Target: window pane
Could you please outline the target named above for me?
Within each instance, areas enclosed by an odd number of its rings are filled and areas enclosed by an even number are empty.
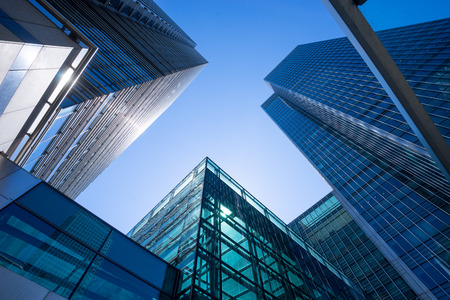
[[[111,229],[108,225],[95,216],[76,204],[72,201],[48,186],[44,183],[41,183],[17,200],[22,204],[36,213],[67,232],[69,234],[97,250],[98,250],[105,240]]]
[[[114,230],[103,247],[100,252],[109,258],[110,258],[132,272],[158,287],[159,288],[163,287],[166,277],[167,264],[157,257]],[[173,281],[174,281],[174,278],[169,278]]]
[[[159,291],[103,258],[97,257],[84,278],[80,285],[75,292],[72,299],[118,299],[125,300],[129,299],[138,300],[154,300],[159,299]]]
[[[94,257],[94,253],[83,246],[31,214],[16,205],[12,204],[0,212],[0,264],[60,295],[68,297]]]

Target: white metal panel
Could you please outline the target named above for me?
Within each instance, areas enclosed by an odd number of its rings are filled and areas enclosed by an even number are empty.
[[[6,147],[6,149],[0,149],[0,151],[6,152],[9,146],[4,146],[8,143],[13,141],[17,135],[17,134],[31,113],[34,108],[35,107],[31,107],[26,109],[20,110],[13,113],[2,114],[0,117],[0,144],[2,147]]]
[[[0,58],[1,56],[0,63],[0,85],[10,68],[19,52],[23,44],[0,41]],[[2,38],[2,35],[0,35],[0,38]]]
[[[41,50],[33,63],[30,68],[31,70],[38,69],[59,69],[69,55],[73,48],[69,47],[45,46]]]
[[[59,69],[43,69],[39,70],[32,70],[28,71],[22,81],[8,105],[5,109],[4,114],[11,113],[15,113],[19,110],[21,110],[32,107],[34,108],[37,104],[57,73]]]

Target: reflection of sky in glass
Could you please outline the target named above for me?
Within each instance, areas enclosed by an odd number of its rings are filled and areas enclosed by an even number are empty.
[[[34,165],[37,161],[36,159],[41,156],[53,140],[57,134],[64,125],[71,113],[75,110],[76,106],[72,106],[61,110],[57,118],[53,123],[43,138],[41,142],[37,147],[28,160],[25,169],[31,170]]]

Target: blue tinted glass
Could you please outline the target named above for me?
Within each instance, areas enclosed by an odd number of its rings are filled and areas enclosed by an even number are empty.
[[[88,249],[39,219],[15,205],[12,204],[0,212],[0,265],[5,267],[63,296],[68,297],[94,257],[94,253],[88,250]]]
[[[105,244],[102,248],[100,252],[109,258],[120,264],[132,272],[158,287],[158,288],[162,288],[164,282],[167,266],[162,260],[116,231],[113,231]]]
[[[70,115],[71,114],[67,114],[64,116],[60,117],[55,120],[47,132],[42,140],[45,140],[51,137],[52,137],[59,132],[62,127],[67,119]]]
[[[98,300],[113,299],[154,300],[159,299],[159,291],[150,286],[132,275],[103,258],[97,257],[71,299],[100,299]]]
[[[27,161],[30,162],[34,161],[36,159],[41,156],[46,149],[47,147],[53,139],[47,139],[47,140],[39,144],[33,152],[30,157]]]
[[[76,204],[71,200],[53,189],[44,183],[41,183],[17,200],[22,204],[50,222],[58,226],[69,234],[97,250],[98,250],[105,240],[111,229],[108,225],[95,216]]]
[[[9,71],[3,80],[0,85],[0,114],[3,113],[17,89],[26,73],[26,71]]]

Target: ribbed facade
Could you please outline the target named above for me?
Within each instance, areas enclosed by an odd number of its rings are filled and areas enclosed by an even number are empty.
[[[331,185],[342,205],[408,283],[418,296],[429,299],[449,297],[450,293],[448,266],[449,256],[449,240],[448,236],[450,185],[442,175],[381,86],[346,38],[342,38],[299,46],[267,76],[266,80],[276,93],[263,104],[263,108]],[[382,31],[378,35],[406,78],[445,139],[449,141],[449,97],[450,19]]]
[[[287,226],[223,171],[207,158],[199,165],[169,194],[129,232],[128,236],[182,271],[177,298],[182,299],[348,299],[364,299],[362,291],[320,255],[312,249]]]
[[[97,47],[98,51],[76,83],[62,102],[60,108],[46,118],[31,135],[30,139],[20,153],[16,161],[32,174],[46,181],[71,198],[76,197],[159,116],[163,113],[198,74],[207,62],[194,48],[196,44],[151,1],[100,1],[88,0],[74,1],[48,0],[47,2],[69,21]]]

